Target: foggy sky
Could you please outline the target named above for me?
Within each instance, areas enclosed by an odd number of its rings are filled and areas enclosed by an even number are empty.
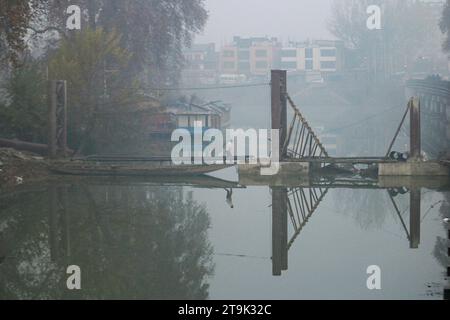
[[[284,42],[291,40],[299,41],[309,39],[327,39],[334,38],[327,29],[327,22],[331,14],[331,4],[332,0],[205,0],[206,6],[209,13],[209,19],[203,33],[196,38],[196,43],[214,42],[219,45],[230,42],[234,35],[247,36],[274,36],[279,38]]]

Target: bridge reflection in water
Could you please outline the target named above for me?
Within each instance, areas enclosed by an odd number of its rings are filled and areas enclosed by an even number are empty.
[[[437,190],[448,188],[448,179],[444,177],[421,178],[399,177],[393,177],[373,179],[369,178],[329,178],[313,178],[302,180],[285,178],[272,183],[261,176],[262,181],[249,181],[247,176],[238,183],[207,176],[201,176],[188,179],[175,177],[159,179],[153,179],[151,183],[145,178],[122,178],[93,178],[83,178],[78,180],[88,185],[114,185],[159,186],[163,185],[184,186],[211,189],[244,189],[251,186],[260,185],[270,186],[272,201],[271,209],[272,213],[272,271],[274,276],[281,276],[283,271],[287,271],[289,266],[289,252],[301,237],[302,231],[306,228],[331,189],[343,189],[376,190],[387,193],[392,205],[392,209],[404,229],[404,237],[409,243],[410,249],[418,249],[420,244],[421,226],[421,206],[422,188]],[[67,187],[63,183],[58,186],[53,185],[49,187],[50,211],[50,244],[52,260],[56,260],[60,257],[56,249],[63,247],[65,254],[70,256],[70,239],[67,214],[64,209],[67,205]],[[399,195],[409,195],[409,227],[407,224],[396,200]],[[89,201],[89,193],[85,193]],[[57,231],[59,226],[62,230]]]
[[[289,251],[301,235],[302,231],[311,220],[330,189],[341,188],[376,189],[387,192],[392,203],[392,208],[403,228],[405,238],[409,243],[410,249],[418,249],[420,244],[421,224],[421,189],[425,187],[430,188],[444,187],[447,183],[447,178],[428,180],[424,178],[416,179],[399,180],[394,187],[384,187],[376,180],[357,180],[331,181],[324,179],[313,182],[310,187],[287,187],[279,186],[271,187],[272,201],[272,267],[274,276],[281,276],[283,271],[287,271],[289,266],[288,259]],[[396,201],[396,196],[409,194],[409,225],[408,227]]]
[[[0,297],[28,297],[31,291],[37,297],[84,298],[88,295],[106,298],[204,298],[208,296],[208,288],[202,285],[214,270],[212,245],[207,234],[210,214],[188,195],[192,187],[197,190],[202,188],[216,190],[222,194],[224,189],[243,189],[242,194],[254,192],[253,186],[263,186],[271,191],[271,208],[265,212],[271,212],[272,252],[265,255],[264,269],[272,264],[272,276],[281,276],[289,267],[289,258],[304,236],[305,228],[311,228],[322,204],[326,205],[333,189],[350,189],[375,190],[389,196],[388,204],[404,231],[405,247],[424,249],[426,240],[421,241],[421,213],[421,197],[423,188],[439,192],[449,189],[447,178],[381,178],[375,179],[358,177],[320,178],[306,177],[301,180],[290,178],[271,181],[253,181],[242,176],[238,183],[209,177],[149,179],[145,178],[85,178],[61,178],[49,184],[15,190],[14,195],[0,194],[0,222],[7,226],[0,234],[0,258],[2,254],[1,244],[7,245],[3,253],[6,258],[0,266],[3,275],[0,279],[0,287],[5,288],[20,286],[20,290],[0,292]],[[65,286],[65,267],[78,262],[84,271],[84,288],[94,288],[98,291],[84,291],[78,294],[55,290]],[[37,282],[22,281],[23,275],[18,273],[18,265],[24,265],[37,257],[42,265]],[[218,206],[217,202],[211,198],[211,204]],[[267,276],[271,279],[270,271],[264,270]],[[237,198],[239,204],[239,192],[233,192]],[[409,211],[409,219],[402,215]],[[183,186],[188,187],[188,192],[183,191]],[[184,278],[187,273],[194,278]],[[269,249],[267,244],[260,250]],[[409,206],[402,200],[409,200]],[[332,224],[328,228],[338,228]],[[290,276],[284,274],[283,280]],[[380,210],[387,210],[384,205]],[[194,290],[190,283],[195,283]]]

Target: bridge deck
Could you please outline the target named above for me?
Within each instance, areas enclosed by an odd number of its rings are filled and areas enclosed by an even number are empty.
[[[385,157],[307,157],[299,158],[289,157],[281,161],[284,162],[306,162],[329,163],[371,164],[382,163],[394,163],[397,161],[384,158]],[[94,155],[76,158],[72,159],[75,160],[93,162],[151,162],[168,163],[172,162],[171,156],[133,156],[117,154],[106,154],[102,155]],[[246,156],[247,157],[234,157],[235,163],[239,160],[248,161],[250,157]],[[224,161],[226,161],[228,157],[224,157]],[[193,157],[191,161],[195,161]]]
[[[295,159],[297,158],[290,159],[286,159],[286,161],[291,162],[308,162],[312,163],[331,164],[365,164],[369,165],[371,164],[390,163],[394,163],[398,161],[388,159],[381,157],[328,157],[326,158],[311,158]]]

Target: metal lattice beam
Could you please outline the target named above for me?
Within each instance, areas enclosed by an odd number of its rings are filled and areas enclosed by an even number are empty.
[[[309,158],[329,158],[329,155],[320,140],[310,126],[307,121],[288,94],[286,96],[287,100],[294,111],[294,115],[285,140],[283,148],[283,153],[287,153],[288,157],[300,159]]]
[[[293,235],[288,243],[287,249],[290,249],[300,234],[302,230],[319,206],[328,192],[329,188],[293,188],[288,191],[287,209],[294,231]]]

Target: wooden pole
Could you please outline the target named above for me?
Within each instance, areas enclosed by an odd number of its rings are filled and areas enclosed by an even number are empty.
[[[49,149],[47,145],[43,144],[30,143],[28,142],[18,140],[14,140],[4,139],[0,138],[0,147],[5,148],[12,148],[21,151],[27,151],[35,153],[43,156],[47,156],[48,154]]]

